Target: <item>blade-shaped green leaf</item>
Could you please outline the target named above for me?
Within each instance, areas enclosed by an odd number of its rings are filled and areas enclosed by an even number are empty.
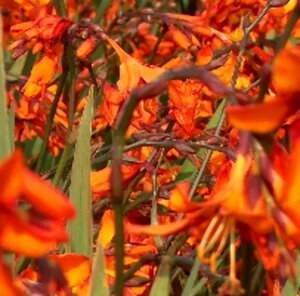
[[[176,178],[176,181],[187,180],[193,179],[193,175],[197,172],[195,167],[189,159],[186,159],[183,164],[179,173]],[[226,102],[226,99],[223,99],[219,105],[215,112],[209,121],[205,128],[205,131],[209,131],[208,130],[217,128],[218,125],[222,117],[222,116]],[[204,158],[207,151],[207,149],[205,148],[201,148],[197,151],[197,155],[202,159]]]
[[[190,296],[194,296],[199,295],[200,291],[201,291],[208,280],[207,278],[201,278],[194,287],[191,291],[189,295]]]
[[[0,160],[5,158],[11,153],[12,149],[11,145],[10,122],[8,112],[7,103],[6,88],[5,86],[6,78],[4,66],[4,59],[3,42],[2,44],[3,36],[3,28],[2,17],[0,17]]]
[[[8,111],[9,130],[9,135],[10,151],[13,151],[15,147],[14,137],[15,125],[15,111],[14,107],[10,107],[10,109]]]
[[[101,21],[106,11],[109,7],[112,1],[110,0],[102,0],[97,2],[100,2],[96,5],[98,6],[97,9],[97,18],[96,16],[97,21]]]
[[[91,165],[90,158],[90,153],[91,149],[90,145],[91,133],[91,126],[93,115],[93,104],[94,92],[92,88],[89,94],[88,102],[83,113],[81,122],[79,127],[76,145],[75,146],[74,158],[71,175],[70,196],[71,200],[76,208],[77,215],[75,221],[71,222],[69,226],[70,234],[71,235],[70,244],[71,251],[92,257],[92,220],[91,199],[90,176]]]
[[[158,269],[158,271],[154,282],[150,293],[150,296],[156,296],[158,295],[163,296],[167,296],[171,294],[170,291],[170,277],[171,263],[169,257],[168,258],[167,256],[163,258],[161,263]]]
[[[296,268],[297,272],[296,277],[294,280],[290,279],[287,281],[284,287],[282,292],[282,296],[284,296],[297,295],[300,285],[300,256],[298,252],[296,264]]]
[[[93,260],[93,267],[90,285],[90,291],[89,295],[94,296],[102,295],[103,296],[108,296],[110,295],[105,273],[105,261],[104,252],[102,246],[98,243],[96,254]]]
[[[194,284],[198,276],[198,273],[200,265],[199,259],[198,261],[196,257],[193,266],[189,275],[187,279],[182,293],[181,296],[190,296],[191,294],[191,292],[194,286]]]

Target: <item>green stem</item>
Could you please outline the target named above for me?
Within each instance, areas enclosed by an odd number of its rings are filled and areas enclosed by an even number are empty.
[[[110,0],[100,0],[97,8],[96,21],[98,23],[100,23],[101,22],[104,15],[110,5],[112,1]]]
[[[54,5],[57,12],[60,16],[65,17],[67,16],[66,8],[65,5],[64,0],[53,0],[53,5]]]
[[[121,296],[123,295],[124,273],[123,275],[124,265],[124,236],[123,213],[124,211],[122,203],[118,202],[113,204],[114,213],[115,219],[115,229],[116,233],[115,238],[115,260],[116,264],[115,269],[115,295],[117,296]]]
[[[2,160],[8,156],[12,151],[12,149],[9,137],[10,133],[8,112],[7,104],[6,83],[6,76],[4,64],[5,63],[4,58],[4,53],[2,41],[3,39],[3,31],[2,16],[0,16],[0,117],[1,121],[0,130],[0,160]]]
[[[67,144],[64,149],[59,161],[59,163],[53,180],[53,184],[56,186],[58,186],[61,178],[66,167],[66,163],[68,162],[70,153],[72,149],[73,145],[69,144]]]
[[[44,140],[42,144],[37,163],[36,168],[36,172],[41,172],[42,167],[44,160],[47,148],[47,146],[53,123],[56,111],[61,94],[67,77],[68,71],[67,69],[64,69],[59,81],[58,87],[52,104],[47,122],[45,131]]]
[[[35,61],[36,58],[35,54],[34,56],[31,50],[28,50],[27,53],[26,60],[22,70],[22,75],[27,76],[29,76],[30,73]]]
[[[290,37],[291,33],[300,17],[300,4],[297,4],[293,11],[291,16],[288,21],[287,26],[286,24],[285,30],[281,36],[279,41],[278,41],[276,49],[276,53],[277,53],[282,49],[283,49]]]
[[[73,145],[69,141],[72,131],[72,125],[74,120],[75,106],[75,73],[76,69],[75,67],[73,53],[70,48],[67,48],[67,54],[66,54],[68,61],[69,68],[65,90],[64,99],[65,102],[68,102],[68,123],[67,134],[65,142],[65,146],[57,167],[55,171],[55,175],[53,181],[54,186],[55,184],[57,187],[62,176],[62,175],[66,168],[70,158],[69,156],[71,152]]]
[[[206,168],[212,155],[213,151],[212,149],[208,149],[205,156],[203,161],[201,165],[196,174],[191,186],[189,193],[189,197],[191,200],[194,195],[202,178]],[[221,114],[221,115],[217,124],[214,134],[216,136],[220,135],[221,130],[225,122],[226,116],[224,110],[225,112],[225,103]]]

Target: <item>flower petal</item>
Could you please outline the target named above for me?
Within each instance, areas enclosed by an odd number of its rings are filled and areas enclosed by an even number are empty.
[[[23,159],[22,154],[20,150],[16,150],[15,153],[0,165],[0,202],[8,206],[14,206],[22,190],[22,178],[18,177],[21,173],[23,168]]]
[[[101,228],[99,232],[98,241],[98,243],[102,245],[103,248],[105,248],[111,241],[115,234],[114,215],[113,211],[109,210],[108,210],[104,212],[101,222]]]
[[[17,291],[13,284],[12,278],[9,274],[9,269],[4,264],[1,258],[0,263],[0,295],[11,296],[16,296],[20,295]]]
[[[60,228],[54,225],[49,229],[44,229],[40,227],[34,226],[26,222],[18,217],[18,216],[11,213],[6,213],[0,212],[0,248],[26,256],[33,257],[39,257],[44,255],[48,252],[55,247],[57,241],[65,240],[68,238],[66,234],[63,229],[63,224]]]
[[[274,61],[273,67],[272,78],[272,82],[277,92],[282,94],[291,93],[295,93],[300,91],[299,77],[299,73],[300,53],[300,49],[297,47],[293,47],[295,48],[284,49],[277,55]]]
[[[181,182],[176,185],[176,188],[171,191],[171,193],[169,203],[169,208],[174,211],[179,212],[185,213],[197,210],[198,209],[203,206],[199,203],[195,203],[190,201],[188,194],[190,187],[190,182]]]
[[[125,227],[127,232],[131,233],[129,232],[140,234],[157,235],[161,235],[163,236],[172,234],[177,233],[183,230],[193,223],[195,219],[200,218],[198,217],[202,215],[202,211],[197,211],[185,217],[185,218],[169,224],[155,225],[140,225],[129,223],[127,223]]]
[[[36,207],[35,208],[48,217],[58,219],[71,218],[75,216],[75,209],[67,198],[58,190],[49,183],[43,180],[29,170],[25,168],[23,175],[23,189],[26,200]]]
[[[256,105],[240,106],[227,106],[228,121],[235,127],[240,129],[258,133],[266,133],[271,131],[281,125],[284,120],[288,115],[290,111],[289,105],[287,101],[280,99],[275,99],[271,101]]]
[[[86,256],[70,253],[65,253],[67,254],[48,256],[52,259],[58,263],[62,269],[70,287],[74,289],[75,288],[82,288],[82,286],[87,285],[91,274],[91,265],[90,260]]]
[[[300,172],[300,135],[299,131],[300,125],[300,121],[298,120],[293,124],[292,128],[294,131],[292,129],[292,145],[291,150],[290,161],[288,165],[288,169],[287,173],[286,180],[283,190],[283,196],[280,200],[280,206],[283,208],[285,213],[291,218],[298,228],[300,228],[300,218],[299,214],[300,200],[300,184],[299,180]]]

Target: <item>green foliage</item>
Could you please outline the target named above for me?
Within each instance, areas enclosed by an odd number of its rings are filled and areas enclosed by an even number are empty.
[[[93,253],[92,248],[92,218],[91,199],[90,176],[91,165],[90,162],[90,154],[91,124],[93,116],[93,103],[94,93],[92,88],[89,94],[89,96],[78,131],[77,141],[75,146],[74,159],[71,176],[70,197],[77,211],[77,215],[76,220],[70,223],[69,228],[71,237],[70,246],[73,252],[84,254],[91,258]]]
[[[157,275],[154,281],[150,294],[150,296],[155,296],[159,295],[162,296],[166,296],[170,295],[170,279],[171,263],[169,257],[164,257],[158,269]]]

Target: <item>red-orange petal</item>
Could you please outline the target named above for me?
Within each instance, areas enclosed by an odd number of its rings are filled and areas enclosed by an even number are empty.
[[[300,218],[299,214],[300,200],[300,184],[299,180],[300,172],[300,136],[298,130],[298,138],[294,137],[291,150],[290,162],[288,164],[288,168],[287,172],[286,181],[283,190],[283,196],[280,200],[280,205],[283,209],[286,214],[290,217],[300,230]],[[300,128],[299,124],[297,127]]]
[[[39,257],[44,255],[54,248],[57,241],[67,240],[67,235],[63,230],[62,226],[55,230],[55,225],[51,227],[53,229],[45,230],[40,227],[34,226],[27,223],[15,214],[10,213],[6,213],[0,212],[0,248],[9,251],[26,256],[33,257]]]
[[[271,101],[256,105],[240,106],[227,106],[228,121],[235,127],[244,130],[257,133],[267,133],[273,130],[281,125],[290,112],[289,102],[285,100],[279,99],[275,99]]]
[[[29,170],[25,168],[23,175],[23,187],[24,195],[27,201],[31,203],[34,207],[42,213],[51,218],[58,219],[71,218],[75,216],[75,210],[70,201],[57,189],[48,182],[43,180],[38,176]]]
[[[19,177],[22,171],[23,167],[23,159],[22,154],[20,150],[16,150],[14,154],[6,160],[0,165],[0,203],[5,205],[9,207],[14,206],[22,190],[22,181],[20,177]]]
[[[9,269],[4,264],[1,259],[0,262],[0,295],[11,296],[16,296],[20,295],[17,291],[17,290],[14,286],[12,279],[12,278],[9,273]]]
[[[102,217],[101,223],[101,227],[99,233],[98,239],[98,243],[102,245],[103,248],[105,248],[111,241],[115,234],[114,215],[113,211],[112,210],[109,210],[105,211]]]
[[[85,256],[73,253],[65,253],[67,254],[48,256],[52,259],[58,263],[62,269],[70,287],[74,288],[73,289],[73,293],[75,292],[74,289],[78,289],[78,288],[82,289],[84,285],[88,285],[88,281],[90,277],[91,273],[91,264],[89,258]]]
[[[159,235],[163,236],[172,234],[177,233],[183,230],[193,223],[202,213],[202,211],[198,211],[186,216],[186,217],[181,220],[168,224],[154,225],[140,225],[129,223],[127,223],[125,227],[127,232],[131,233],[129,232],[140,234],[155,235]]]
[[[93,38],[89,38],[83,42],[76,51],[76,54],[79,59],[85,59],[89,56],[88,55],[92,53],[95,48],[96,44],[96,40]]]
[[[169,208],[174,211],[179,212],[185,213],[197,210],[198,209],[203,206],[199,203],[195,203],[191,201],[190,200],[188,196],[189,191],[190,187],[190,182],[181,182],[176,185],[176,187],[171,191],[169,203]]]
[[[299,47],[294,47],[292,48],[283,49],[276,57],[274,61],[273,67],[272,78],[272,82],[277,92],[281,94],[295,93],[300,91],[299,76],[299,68],[298,66],[300,62],[300,51]]]

